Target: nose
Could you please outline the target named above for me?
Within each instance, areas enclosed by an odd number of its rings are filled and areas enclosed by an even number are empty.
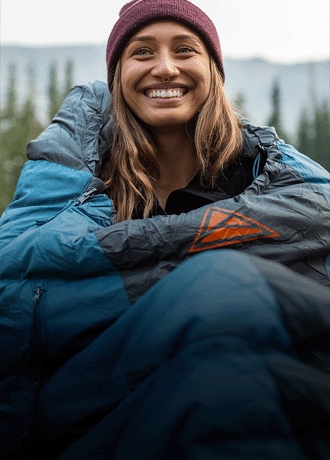
[[[153,77],[164,79],[164,78],[169,79],[179,75],[179,69],[178,69],[174,58],[169,51],[163,51],[157,56],[151,73]]]

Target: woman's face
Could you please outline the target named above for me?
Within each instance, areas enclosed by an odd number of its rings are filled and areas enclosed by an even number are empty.
[[[184,125],[194,117],[209,95],[210,87],[210,58],[207,50],[201,39],[189,28],[177,22],[169,21],[162,21],[153,23],[141,29],[130,39],[121,57],[121,83],[124,100],[134,114],[147,125],[153,128],[176,127]]]

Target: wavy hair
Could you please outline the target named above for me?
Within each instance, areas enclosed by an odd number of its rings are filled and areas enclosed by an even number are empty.
[[[118,222],[132,218],[133,213],[137,212],[145,217],[149,216],[155,204],[155,196],[153,188],[153,184],[159,175],[159,165],[157,160],[156,149],[151,135],[148,130],[129,109],[122,96],[121,88],[120,63],[118,63],[115,73],[110,111],[112,116],[112,142],[109,150],[108,159],[102,167],[101,178],[105,183],[109,197],[113,200],[117,213]],[[243,142],[238,114],[225,96],[223,80],[214,61],[210,58],[211,81],[210,94],[195,118],[194,139],[197,165],[196,172],[199,176],[201,187],[208,188],[213,186],[220,172],[224,170],[237,156],[241,150]]]

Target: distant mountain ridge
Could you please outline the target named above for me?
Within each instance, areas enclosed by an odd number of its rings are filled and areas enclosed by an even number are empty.
[[[234,100],[239,95],[243,95],[245,114],[256,124],[266,124],[271,112],[271,91],[275,80],[279,82],[281,93],[281,105],[282,117],[286,131],[291,135],[295,134],[298,124],[299,117],[302,107],[311,107],[313,98],[320,102],[325,100],[330,101],[330,60],[304,63],[288,64],[273,63],[262,59],[250,59],[242,60],[224,57],[224,61],[226,76],[226,91],[230,99]],[[46,114],[48,101],[47,90],[49,82],[49,70],[51,64],[57,64],[60,85],[64,77],[66,62],[72,61],[74,69],[74,84],[78,85],[98,80],[106,81],[105,50],[105,44],[90,45],[56,46],[48,47],[31,47],[16,45],[1,45],[0,100],[2,106],[8,85],[8,68],[10,64],[15,64],[18,72],[18,88],[19,96],[24,98],[27,87],[27,69],[30,64],[34,67],[36,76],[36,105],[42,118]]]

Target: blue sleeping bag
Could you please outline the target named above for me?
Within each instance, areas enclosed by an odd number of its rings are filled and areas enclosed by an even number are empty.
[[[268,158],[262,170],[242,194],[181,214],[116,222],[115,211],[98,175],[108,140],[105,134],[112,121],[106,110],[110,97],[105,83],[97,82],[73,89],[49,128],[28,146],[28,160],[23,169],[14,198],[1,218],[0,251],[0,340],[0,459],[8,459],[95,459],[199,459],[327,459],[330,451],[330,373],[329,354],[330,316],[329,260],[330,248],[330,175],[324,169],[279,140],[271,129],[245,124],[244,133],[246,156],[262,149]]]

